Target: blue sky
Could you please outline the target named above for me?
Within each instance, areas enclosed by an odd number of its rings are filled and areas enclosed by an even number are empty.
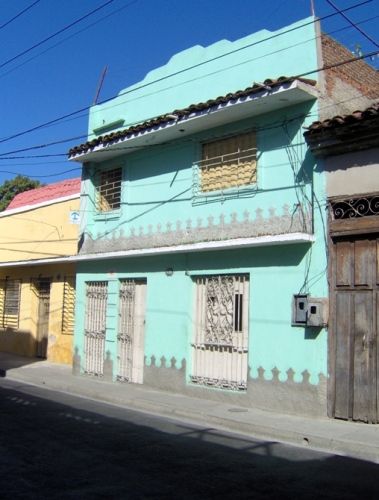
[[[100,96],[100,100],[114,96],[122,89],[142,79],[147,72],[166,63],[173,54],[197,44],[207,46],[221,39],[235,40],[262,29],[273,31],[311,15],[311,0],[272,0],[265,2],[258,0],[114,0],[91,16],[20,57],[18,55],[93,10],[105,4],[108,0],[40,0],[22,15],[5,26],[6,22],[37,0],[0,0],[0,107],[1,111],[0,140],[0,182],[13,177],[18,173],[35,177],[46,183],[80,175],[80,165],[67,161],[64,155],[70,147],[82,142],[87,129],[88,112],[84,112],[50,126],[9,139],[9,137],[89,105],[93,102],[102,69],[107,65],[108,70]],[[344,44],[352,51],[360,48],[364,53],[376,50],[375,45],[366,39],[340,16],[336,15],[322,23],[322,29]],[[362,29],[379,43],[379,0],[373,0],[346,13]],[[322,17],[335,11],[325,0],[313,0],[317,16]],[[360,3],[365,0],[332,0],[340,9]],[[65,140],[60,144],[17,153],[13,151]],[[379,57],[370,62],[379,69]],[[35,155],[52,155],[39,158]]]

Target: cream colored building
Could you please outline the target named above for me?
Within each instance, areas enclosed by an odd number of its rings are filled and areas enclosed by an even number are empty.
[[[80,192],[80,179],[71,179],[28,191],[17,195],[6,210],[0,213],[0,351],[9,352],[31,357],[38,356],[54,362],[71,364],[73,352],[72,344],[74,321],[75,289],[75,264],[69,259],[77,253]]]

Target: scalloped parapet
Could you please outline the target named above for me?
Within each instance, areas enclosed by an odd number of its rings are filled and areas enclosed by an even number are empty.
[[[101,105],[93,106],[90,111],[89,130],[90,137],[94,137],[94,130],[101,129],[113,123],[124,123],[117,130],[142,122],[159,115],[232,92],[245,88],[255,82],[261,82],[268,78],[276,78],[281,75],[295,75],[317,68],[317,60],[314,25],[301,26],[313,19],[309,18],[273,32],[263,30],[234,41],[221,40],[206,47],[197,45],[173,55],[166,64],[149,72],[144,79],[122,90],[116,98]]]

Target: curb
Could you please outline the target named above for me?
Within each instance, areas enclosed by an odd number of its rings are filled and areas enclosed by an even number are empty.
[[[134,396],[129,399],[119,397],[115,394],[105,392],[102,386],[98,388],[88,387],[86,391],[80,390],[80,387],[74,387],[70,384],[63,384],[50,379],[40,378],[33,380],[29,377],[20,376],[18,372],[13,374],[0,369],[0,376],[5,376],[9,380],[69,394],[73,396],[82,397],[104,403],[124,407],[128,409],[203,425],[211,425],[218,429],[254,438],[283,443],[303,448],[305,447],[313,450],[379,463],[379,428],[365,428],[366,424],[355,424],[377,435],[377,439],[359,439],[359,435],[353,440],[353,435],[357,427],[348,427],[354,424],[327,420],[325,428],[328,432],[323,435],[321,430],[313,432],[306,428],[307,420],[292,416],[298,422],[305,422],[302,429],[300,424],[297,430],[284,425],[264,424],[254,421],[247,422],[246,419],[230,418],[199,409],[195,411],[188,408],[182,409],[178,406],[160,401],[151,401],[141,394],[141,398]],[[330,432],[335,425],[337,435],[333,436]],[[243,413],[236,412],[232,415],[245,414],[249,411],[245,409]],[[346,423],[342,436],[337,437]],[[322,425],[323,421],[317,420],[317,422]],[[214,406],[217,412],[218,407]],[[5,375],[1,375],[4,371]]]

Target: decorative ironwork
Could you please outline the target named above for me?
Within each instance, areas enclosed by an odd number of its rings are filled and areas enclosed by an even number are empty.
[[[119,299],[119,322],[117,339],[118,345],[118,371],[117,380],[126,382],[131,381],[132,377],[133,357],[133,344],[135,317],[135,305],[136,283],[134,280],[122,280],[120,284]]]
[[[233,320],[234,304],[234,294],[235,286],[233,276],[220,276],[208,278],[206,284],[206,316],[205,343],[209,344],[224,345],[232,345],[233,339],[234,324]]]
[[[201,278],[197,278],[197,324],[195,341],[192,345],[193,353],[193,363],[191,379],[193,383],[220,388],[235,390],[245,390],[247,385],[248,327],[247,315],[248,311],[248,276],[220,275]]]
[[[108,290],[108,282],[87,282],[86,299],[85,344],[85,373],[92,375],[103,376],[105,347],[106,327],[106,314]]]
[[[330,204],[332,217],[334,220],[343,219],[359,218],[363,217],[379,215],[379,195],[374,196],[354,198],[342,200],[331,201]]]
[[[219,379],[207,377],[191,376],[191,382],[195,384],[201,385],[205,385],[211,387],[222,389],[225,389],[237,391],[245,391],[247,388],[247,381],[233,381],[225,379]]]

